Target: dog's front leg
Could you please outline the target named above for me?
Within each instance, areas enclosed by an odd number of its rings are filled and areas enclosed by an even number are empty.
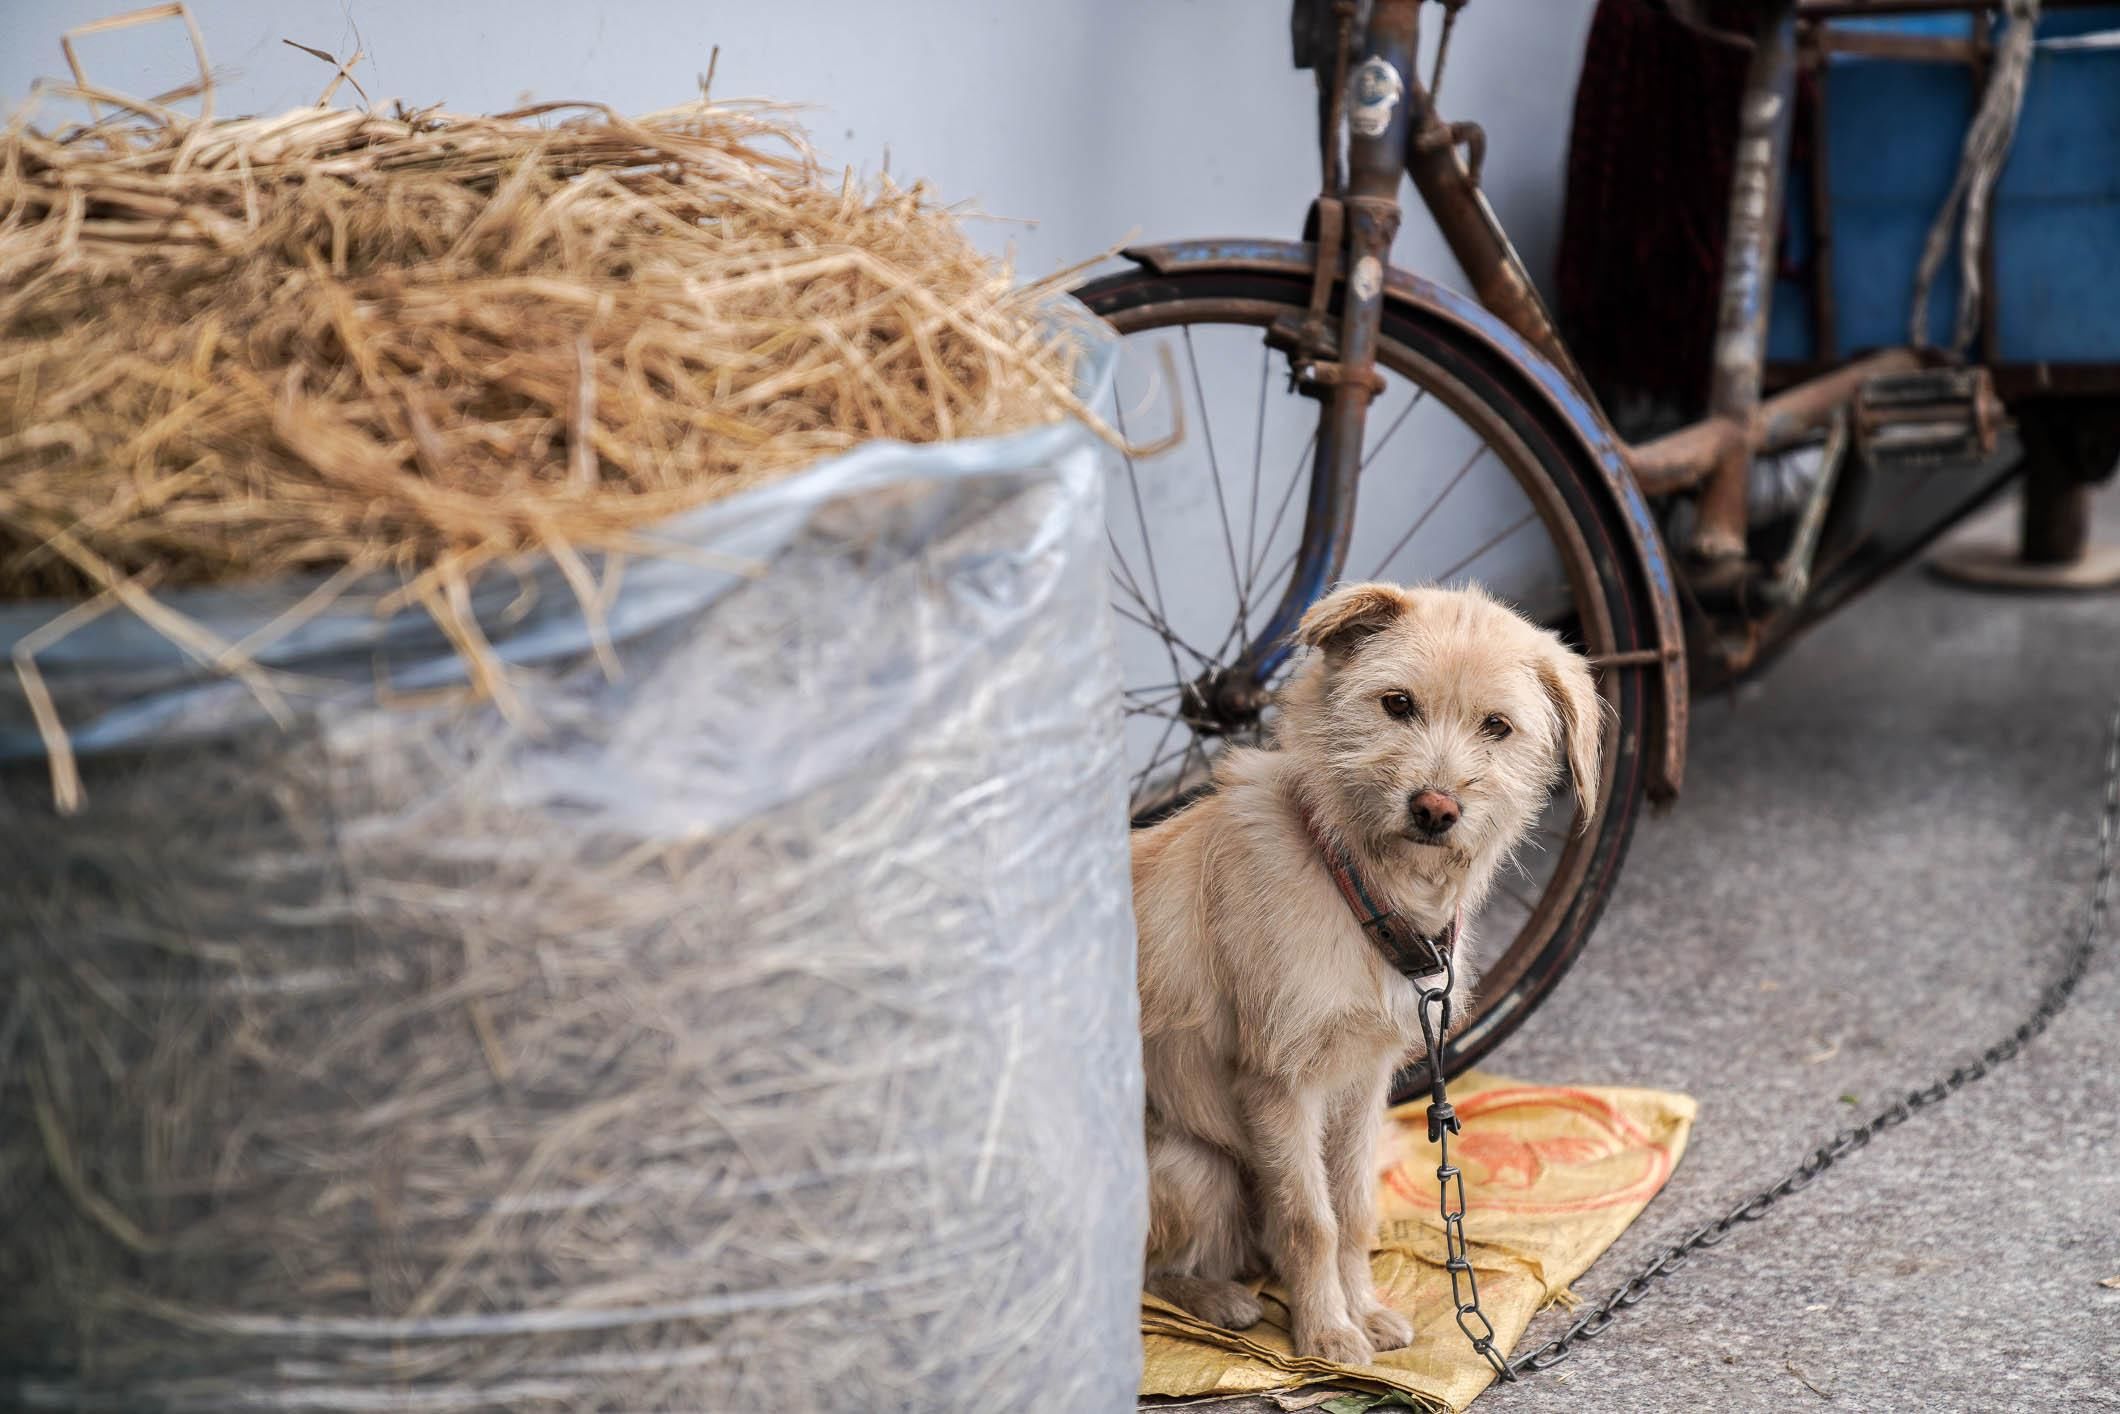
[[[1323,1148],[1326,1123],[1326,1097],[1269,1078],[1249,1077],[1239,1082],[1238,1092],[1249,1134],[1262,1211],[1265,1247],[1289,1293],[1293,1343],[1297,1353],[1346,1364],[1367,1365],[1374,1357],[1371,1341],[1351,1317],[1338,1267],[1338,1230],[1332,1206]]]
[[[1387,1065],[1373,1080],[1352,1085],[1337,1094],[1327,1121],[1325,1153],[1338,1229],[1338,1266],[1350,1314],[1379,1350],[1399,1349],[1411,1344],[1414,1330],[1406,1317],[1382,1305],[1377,1298],[1371,1269],[1371,1243],[1375,1235],[1376,1153],[1392,1071]]]

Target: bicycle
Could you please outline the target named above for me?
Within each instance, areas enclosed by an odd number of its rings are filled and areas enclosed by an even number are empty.
[[[1305,608],[1338,579],[1480,580],[1565,636],[1593,661],[1611,712],[1600,807],[1587,821],[1558,793],[1538,831],[1541,848],[1478,920],[1492,956],[1475,1013],[1449,1054],[1451,1074],[1484,1057],[1531,1013],[1575,959],[1604,907],[1643,804],[1671,800],[1682,785],[1690,692],[1760,670],[1793,638],[1983,504],[2011,477],[2021,448],[1986,369],[1903,348],[1875,352],[1767,397],[1763,389],[1769,294],[1794,95],[1796,21],[1828,0],[1765,0],[1758,6],[1734,175],[1708,418],[1651,442],[1630,446],[1615,433],[1477,183],[1485,140],[1476,124],[1445,121],[1436,108],[1453,26],[1467,0],[1435,0],[1445,15],[1428,81],[1418,75],[1421,0],[1296,0],[1296,64],[1316,70],[1322,182],[1299,242],[1233,238],[1137,246],[1122,252],[1133,268],[1085,283],[1074,293],[1121,335],[1122,364],[1110,408],[1121,433],[1158,380],[1136,344],[1172,345],[1189,434],[1177,455],[1206,458],[1205,482],[1126,461],[1108,521],[1135,825],[1151,824],[1209,789],[1214,755],[1226,745],[1270,739],[1273,691],[1291,665],[1290,633]],[[1389,264],[1407,175],[1474,288],[1473,300]],[[1793,503],[1771,518],[1751,514],[1754,463],[1795,448],[1817,457],[1817,471]],[[1249,452],[1250,488],[1232,495],[1223,459],[1240,468]],[[1277,364],[1282,407],[1316,404],[1293,418],[1268,415]],[[1418,1069],[1401,1076],[1395,1100],[1428,1084]],[[1213,606],[1186,600],[1227,579]],[[1401,456],[1418,442],[1425,468]],[[1267,489],[1267,467],[1291,469]]]

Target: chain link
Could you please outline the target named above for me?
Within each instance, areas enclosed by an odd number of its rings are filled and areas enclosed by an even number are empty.
[[[1570,1357],[1579,1342],[1594,1339],[1612,1325],[1621,1310],[1635,1305],[1698,1252],[1719,1246],[1739,1223],[1759,1220],[1784,1198],[1803,1189],[1843,1159],[2017,1055],[2026,1043],[2041,1035],[2066,1006],[2096,955],[2108,912],[2116,825],[2120,825],[2120,706],[2110,718],[2094,883],[2082,934],[2030,1014],[2007,1036],[1928,1086],[1910,1091],[1859,1126],[1842,1130],[1812,1150],[1787,1174],[1653,1256],[1637,1273],[1586,1312],[1559,1337],[1514,1360],[1505,1360],[1494,1347],[1494,1329],[1482,1311],[1462,1227],[1465,1207],[1462,1174],[1449,1161],[1448,1137],[1461,1128],[1443,1082],[1454,971],[1449,953],[1440,955],[1441,986],[1420,991],[1420,1022],[1429,1058],[1432,1099],[1428,1111],[1430,1141],[1439,1145],[1438,1186],[1457,1323],[1474,1349],[1503,1380],[1514,1382],[1521,1373],[1548,1369]]]
[[[1495,1331],[1480,1305],[1476,1278],[1463,1229],[1465,1204],[1462,1172],[1450,1163],[1449,1138],[1460,1131],[1461,1123],[1448,1099],[1444,1073],[1453,988],[1455,946],[1439,948],[1427,935],[1416,930],[1413,935],[1434,957],[1442,978],[1439,985],[1420,989],[1417,1012],[1430,1065],[1431,1102],[1427,1112],[1429,1141],[1438,1145],[1439,1210],[1444,1224],[1447,1263],[1457,1324],[1472,1346],[1503,1380],[1512,1380],[1516,1377],[1495,1345]]]

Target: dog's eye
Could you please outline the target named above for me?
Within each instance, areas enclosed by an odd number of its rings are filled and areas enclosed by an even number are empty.
[[[1508,720],[1497,714],[1486,716],[1482,724],[1482,732],[1492,740],[1498,741],[1508,738],[1514,729]]]
[[[1409,719],[1417,713],[1417,705],[1408,694],[1401,692],[1393,692],[1382,695],[1381,704],[1387,714],[1397,719]]]

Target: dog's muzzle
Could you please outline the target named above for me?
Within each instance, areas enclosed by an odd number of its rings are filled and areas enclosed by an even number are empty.
[[[1425,788],[1410,795],[1408,809],[1411,832],[1417,837],[1431,843],[1441,843],[1461,818],[1461,808],[1456,798],[1447,792],[1432,788]]]

